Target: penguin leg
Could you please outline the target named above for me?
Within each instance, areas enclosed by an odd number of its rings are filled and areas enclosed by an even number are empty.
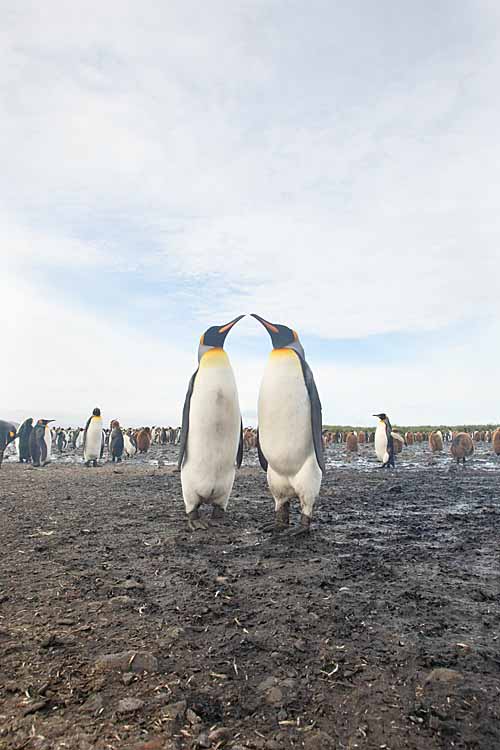
[[[97,461],[95,458],[92,463],[93,463],[93,467],[96,468],[98,464],[97,465]]]
[[[271,523],[265,525],[259,530],[265,533],[280,533],[289,527],[290,507],[290,500],[285,499],[285,500],[275,498],[276,509],[275,512],[275,520]]]
[[[208,530],[208,524],[200,518],[199,507],[197,507],[187,514],[188,522],[188,526],[191,531],[202,530]]]
[[[291,480],[295,491],[299,499],[301,510],[300,522],[298,526],[285,532],[286,536],[293,537],[308,534],[310,530],[312,516],[315,503],[320,491],[322,476],[323,476],[314,456],[308,459],[298,474]]]

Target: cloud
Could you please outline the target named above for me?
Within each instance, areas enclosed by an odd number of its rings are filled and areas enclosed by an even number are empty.
[[[6,52],[0,89],[2,105],[2,152],[0,252],[11,276],[6,294],[26,300],[26,318],[32,318],[38,300],[43,327],[30,327],[15,315],[10,347],[18,339],[40,359],[50,347],[58,356],[45,362],[48,392],[58,380],[58,360],[68,350],[83,374],[86,365],[81,353],[97,349],[103,359],[102,386],[112,400],[114,379],[106,365],[108,355],[139,383],[143,359],[155,374],[155,356],[169,369],[167,390],[182,402],[185,374],[168,367],[168,356],[181,363],[192,361],[195,337],[211,322],[254,311],[297,328],[303,340],[334,341],[400,334],[440,333],[483,320],[489,329],[498,318],[496,301],[500,288],[500,221],[497,208],[500,156],[497,129],[500,107],[493,93],[500,73],[500,55],[496,41],[500,19],[495,3],[421,5],[416,13],[387,1],[371,8],[356,2],[342,8],[319,2],[312,13],[296,2],[216,2],[205,10],[196,3],[91,2],[70,7],[57,2],[43,8],[23,0],[4,13],[0,41]],[[360,408],[349,382],[391,384],[401,409],[406,402],[404,370],[340,367],[331,358],[317,370],[332,405],[338,397],[329,387],[330,377],[350,394],[345,411]],[[431,375],[415,360],[412,403],[441,405]],[[252,414],[259,365],[249,357],[241,375],[244,408]],[[476,339],[465,336],[466,356],[447,359],[455,344],[443,341],[443,359],[472,374]],[[259,334],[242,326],[239,354]],[[157,403],[150,391],[142,408],[153,418]],[[135,402],[132,389],[120,384],[122,404]],[[19,402],[31,386],[26,380],[23,391],[10,390]],[[79,380],[81,393],[94,376],[89,372]],[[64,401],[72,410],[71,393],[64,390]],[[478,395],[471,400],[481,412],[483,402]]]

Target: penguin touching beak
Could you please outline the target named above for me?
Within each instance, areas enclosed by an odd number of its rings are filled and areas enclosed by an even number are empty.
[[[271,323],[257,314],[251,314],[269,332],[274,350],[270,353],[259,393],[257,446],[260,464],[267,474],[268,485],[275,502],[275,522],[264,526],[261,530],[293,536],[309,533],[314,504],[318,496],[325,467],[322,438],[322,414],[321,403],[312,372],[305,358],[305,353],[296,331],[284,325]],[[301,511],[300,526],[290,530],[290,501],[297,496],[299,500]]]
[[[245,315],[241,315],[221,326],[213,326],[207,329],[201,337],[198,353],[198,361],[200,361],[202,356],[210,349],[218,348],[222,349],[224,346],[225,340],[228,334],[237,322],[242,319]]]
[[[283,324],[274,324],[268,321],[256,314],[250,314],[266,328],[271,338],[273,349],[277,349],[288,348],[293,349],[305,359],[305,353],[296,331]]]

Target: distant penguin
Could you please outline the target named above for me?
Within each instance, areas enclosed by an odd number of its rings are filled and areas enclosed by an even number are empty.
[[[137,450],[135,443],[129,434],[125,433],[123,436],[124,444],[124,452],[129,458],[134,456]]]
[[[201,337],[198,353],[198,368],[190,380],[183,410],[178,466],[181,470],[181,479],[183,495],[189,528],[193,530],[207,528],[199,513],[199,507],[203,502],[213,505],[212,518],[221,519],[226,511],[235,476],[235,467],[241,465],[243,451],[242,426],[236,383],[229,359],[223,348],[226,336],[236,323],[245,316],[241,315],[225,325],[210,327]]]
[[[86,467],[92,464],[95,468],[97,465],[97,459],[101,456],[103,436],[103,422],[99,408],[95,408],[85,427],[83,444],[84,446],[84,460]]]
[[[372,415],[380,418],[375,433],[375,451],[378,458],[382,463],[382,468],[395,467],[394,450],[394,443],[392,435],[392,428],[389,419],[385,413],[381,413]]]
[[[118,421],[114,419],[111,423],[111,430],[109,440],[109,451],[113,462],[121,462],[124,449],[124,441],[123,434]]]
[[[474,444],[470,435],[465,432],[459,432],[452,439],[450,451],[452,455],[456,460],[458,466],[462,460],[463,469],[465,468],[466,458],[471,456],[474,452]]]
[[[18,445],[19,462],[29,462],[31,459],[29,444],[30,440],[30,436],[33,429],[33,418],[28,418],[22,423],[17,432],[17,437],[19,438]]]
[[[3,461],[4,456],[4,452],[8,444],[12,442],[16,439],[16,426],[12,423],[4,420],[0,420],[0,468]]]
[[[61,429],[57,431],[56,442],[57,448],[60,454],[61,453],[62,453],[67,444],[66,437],[64,430]]]
[[[298,497],[301,509],[300,527],[287,533],[295,535],[309,532],[314,505],[319,492],[325,467],[323,455],[322,428],[322,407],[312,372],[306,361],[304,351],[296,332],[285,325],[273,324],[257,315],[252,315],[264,326],[270,335],[273,347],[263,377],[259,392],[257,446],[261,466],[267,473],[268,484],[275,502],[275,523],[263,530],[284,531],[289,525],[290,499]]]
[[[151,429],[147,427],[140,430],[137,435],[137,449],[139,453],[147,453],[150,447],[151,443]]]
[[[29,448],[33,466],[38,467],[43,466],[50,462],[52,447],[52,436],[49,424],[55,420],[39,419],[31,432],[29,442]]]
[[[494,430],[492,437],[492,444],[493,450],[496,455],[500,455],[500,428],[498,428]]]

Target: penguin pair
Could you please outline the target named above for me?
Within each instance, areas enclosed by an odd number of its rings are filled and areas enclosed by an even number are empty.
[[[260,464],[267,474],[268,484],[275,503],[275,522],[262,530],[300,534],[309,532],[314,503],[318,495],[324,470],[321,404],[312,372],[305,359],[304,350],[295,331],[285,325],[273,324],[258,315],[252,314],[269,332],[273,346],[261,384],[258,406],[259,426],[257,444]],[[227,334],[243,315],[222,326],[213,326],[202,335],[198,351],[198,368],[190,380],[184,406],[178,466],[181,470],[181,481],[189,528],[193,529],[208,528],[198,512],[202,502],[213,505],[212,517],[216,520],[224,517],[235,476],[235,467],[241,467],[243,452],[243,435],[236,383],[229,359],[223,348]],[[301,520],[298,529],[288,531],[290,500],[298,496],[301,508]]]

